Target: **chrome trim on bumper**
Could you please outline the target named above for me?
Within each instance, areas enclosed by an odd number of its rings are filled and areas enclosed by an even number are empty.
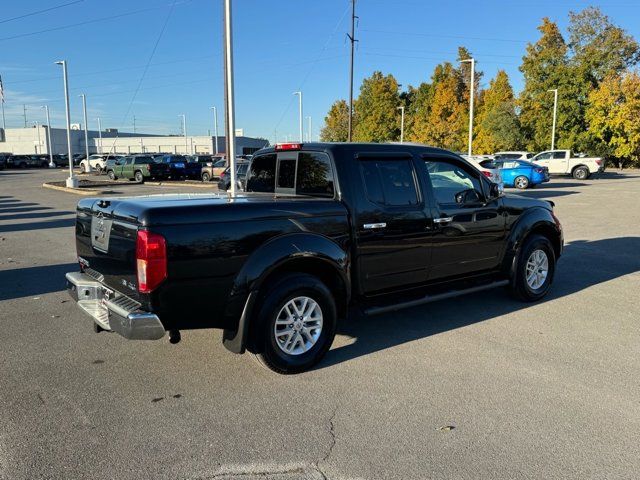
[[[156,340],[162,338],[165,333],[165,329],[157,315],[139,309],[140,304],[117,292],[113,292],[91,277],[81,272],[70,272],[66,274],[67,284],[67,289],[71,297],[77,302],[79,307],[93,318],[94,322],[105,330],[113,331],[128,339],[137,340]],[[113,294],[113,298],[109,298],[104,293]]]

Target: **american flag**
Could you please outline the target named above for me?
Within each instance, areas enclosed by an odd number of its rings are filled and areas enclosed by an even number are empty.
[[[2,78],[0,75],[0,101],[5,104],[4,91],[2,80]]]

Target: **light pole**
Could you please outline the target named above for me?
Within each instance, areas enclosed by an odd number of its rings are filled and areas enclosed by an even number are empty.
[[[549,92],[553,92],[554,94],[554,103],[553,118],[552,129],[551,146],[551,150],[555,150],[555,132],[556,128],[557,110],[558,93],[558,89],[557,88],[555,89],[551,89],[547,91]]]
[[[305,117],[308,119],[308,128],[307,137],[309,142],[313,141],[312,140],[312,117],[310,116]]]
[[[66,116],[67,140],[67,145],[69,165],[69,176],[66,181],[66,186],[72,188],[78,188],[78,179],[73,174],[73,160],[71,139],[70,118],[70,107],[69,100],[68,81],[67,64],[65,60],[55,62],[55,63],[62,66],[63,70],[64,86],[65,94]]]
[[[83,94],[78,95],[82,98],[83,108],[84,129],[85,149],[85,158],[87,159],[87,163],[90,170],[90,166],[88,163],[89,154],[88,135],[88,124],[87,117],[86,100],[86,96],[87,95]]]
[[[400,143],[403,143],[404,139],[404,125],[405,111],[405,107],[403,106],[401,106],[397,109],[401,111],[401,126],[400,139]]]
[[[55,168],[56,166],[53,160],[53,147],[51,139],[51,126],[49,110],[48,105],[45,105],[40,108],[44,108],[46,113],[47,128],[48,150],[50,162],[49,163],[49,168]]]
[[[303,119],[302,98],[302,92],[300,91],[296,91],[298,92],[293,92],[293,95],[297,95],[299,98],[299,138],[300,142],[304,142],[303,135]]]
[[[470,59],[466,59],[459,61],[462,63],[470,62],[471,66],[471,71],[470,94],[470,106],[469,125],[468,156],[471,157],[472,155],[473,126],[474,99],[475,81],[475,59],[471,58]]]
[[[219,154],[218,135],[218,127],[217,108],[214,106],[210,107],[210,108],[213,112],[214,127],[215,145],[215,154]]]
[[[236,194],[236,170],[235,147],[235,113],[234,90],[234,78],[232,36],[232,9],[231,0],[224,0],[224,48],[225,60],[224,64],[225,68],[225,115],[227,135],[227,146],[226,150],[230,171],[230,187],[229,192],[232,197]]]
[[[101,120],[98,116],[97,121],[98,125],[99,141],[99,153],[102,153],[102,135]]]
[[[186,131],[186,115],[184,114],[182,114],[178,116],[181,117],[182,117],[183,123],[183,130],[185,145],[185,154],[189,153],[188,152],[187,129]]]

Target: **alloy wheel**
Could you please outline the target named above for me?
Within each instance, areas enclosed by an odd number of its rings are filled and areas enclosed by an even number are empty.
[[[317,342],[322,332],[323,320],[322,310],[317,302],[310,297],[303,296],[290,299],[281,309],[276,318],[274,326],[274,332],[276,343],[283,352],[289,355],[300,355],[310,350]]]

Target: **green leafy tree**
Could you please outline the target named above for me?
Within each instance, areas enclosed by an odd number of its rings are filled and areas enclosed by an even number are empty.
[[[482,154],[488,154],[503,150],[521,149],[522,138],[519,120],[516,111],[516,104],[513,90],[509,82],[508,76],[504,70],[499,70],[495,78],[491,80],[488,89],[482,92],[482,106],[476,119],[474,145],[474,152]]]
[[[640,166],[640,102],[640,76],[635,72],[630,72],[622,75],[612,74],[606,77],[597,89],[593,90],[589,96],[589,106],[586,112],[586,118],[591,132],[600,142],[600,149],[597,153],[614,157],[620,169],[627,160],[635,166]]]
[[[321,131],[321,141],[330,142],[346,142],[348,138],[349,107],[345,100],[337,100],[331,107],[325,119],[325,123]]]
[[[390,74],[385,76],[377,70],[372,76],[363,80],[359,95],[354,103],[354,107],[358,120],[353,133],[354,141],[375,142],[395,141],[399,138],[400,130],[400,116],[397,108],[401,105],[398,81]]]
[[[521,111],[520,120],[525,138],[527,148],[536,151],[542,150],[549,147],[552,123],[553,95],[548,90],[558,88],[562,93],[559,98],[558,111],[557,133],[559,141],[558,145],[566,145],[567,131],[570,123],[569,119],[572,99],[568,95],[571,88],[569,84],[568,47],[556,23],[545,17],[538,29],[542,35],[537,42],[527,45],[526,52],[520,70],[523,74],[525,85],[519,97],[519,104]]]

